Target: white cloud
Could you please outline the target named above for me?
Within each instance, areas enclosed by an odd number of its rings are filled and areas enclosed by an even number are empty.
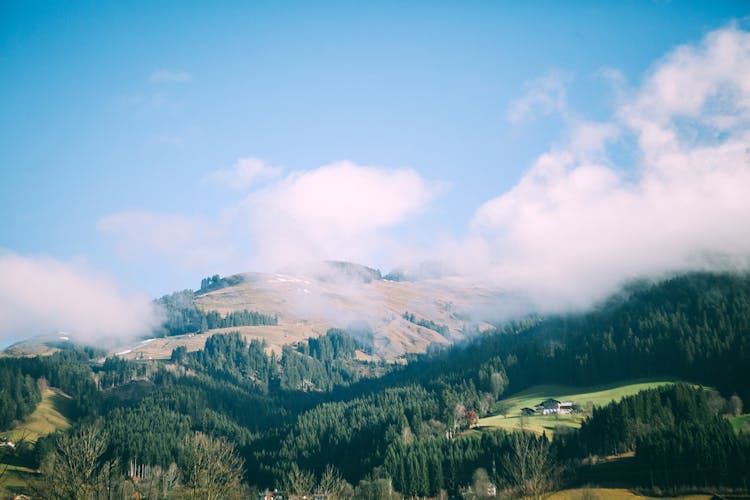
[[[114,237],[121,255],[128,258],[162,256],[166,265],[210,273],[221,268],[236,272],[252,270],[270,270],[327,259],[352,260],[369,264],[384,252],[393,251],[395,243],[388,232],[422,212],[439,191],[441,186],[428,183],[415,170],[360,166],[350,162],[340,162],[305,171],[297,171],[252,189],[256,178],[278,176],[280,169],[252,159],[240,159],[234,168],[210,173],[208,179],[231,187],[251,189],[241,200],[226,205],[218,217],[192,217],[181,215],[144,212],[124,212],[101,218],[97,229]]]
[[[510,107],[509,118],[517,123],[538,114],[560,113],[568,127],[562,134],[566,141],[541,155],[514,188],[484,203],[473,215],[466,239],[442,243],[437,251],[415,250],[412,255],[443,259],[447,268],[525,293],[542,307],[583,307],[609,293],[627,279],[719,265],[747,266],[750,262],[750,232],[745,230],[750,212],[750,34],[731,27],[709,34],[699,45],[679,47],[655,64],[637,88],[627,88],[624,78],[613,69],[602,73],[616,83],[617,105],[610,118],[586,122],[573,112],[565,95],[571,78],[560,72],[552,73],[526,86],[526,95]],[[170,261],[190,265],[232,262],[237,270],[268,269],[296,263],[326,259],[352,260],[370,264],[386,253],[404,256],[393,230],[424,211],[440,190],[413,170],[361,166],[346,161],[281,176],[279,171],[258,160],[242,159],[234,167],[209,174],[210,181],[251,191],[240,201],[229,205],[216,220],[154,214],[122,214],[103,219],[99,229],[116,235],[132,248],[147,248],[173,256]],[[623,153],[635,166],[621,164]]]
[[[508,120],[514,124],[532,120],[538,115],[547,116],[553,113],[558,113],[566,117],[569,112],[566,94],[568,86],[572,80],[572,75],[559,71],[551,71],[545,75],[529,82],[524,85],[524,94],[510,105],[508,112]]]
[[[395,227],[423,211],[438,192],[440,187],[428,183],[414,170],[360,166],[346,161],[323,166],[313,170],[292,173],[282,180],[252,194],[243,203],[242,208],[249,216],[249,226],[256,237],[259,261],[273,265],[283,265],[304,260],[345,259],[368,263],[389,245],[387,230]]]
[[[192,76],[189,72],[181,71],[157,70],[150,75],[149,80],[152,83],[184,83],[192,80]]]
[[[1,253],[0,258],[0,274],[3,278],[3,285],[0,289],[0,342],[6,342],[25,337],[42,334],[54,334],[60,331],[68,332],[78,339],[98,343],[149,333],[157,323],[157,315],[148,297],[127,295],[120,290],[113,281],[92,271],[81,265],[69,264],[52,258],[23,256],[11,253]]]
[[[620,135],[620,130],[614,123],[590,122],[581,121],[571,126],[570,140],[569,149],[577,154],[579,158],[601,158],[606,155],[606,147],[615,141]]]
[[[206,177],[207,181],[234,189],[242,190],[246,190],[258,181],[270,179],[278,177],[283,171],[280,167],[270,165],[262,160],[254,158],[239,158],[232,167],[216,170],[209,173]]]
[[[610,122],[595,124],[574,124],[568,145],[543,154],[514,188],[479,207],[472,221],[472,235],[460,244],[462,255],[472,255],[473,271],[481,271],[503,285],[525,290],[541,303],[581,307],[600,297],[627,279],[716,265],[748,265],[750,261],[750,232],[745,230],[750,217],[750,34],[729,28],[709,34],[698,47],[682,46],[657,63],[629,100],[624,100]],[[635,139],[640,165],[636,172],[620,169],[606,154],[606,145],[622,137]]]

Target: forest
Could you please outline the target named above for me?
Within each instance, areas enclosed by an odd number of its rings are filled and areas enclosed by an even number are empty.
[[[164,320],[160,328],[155,332],[155,336],[171,336],[205,332],[211,329],[226,328],[243,326],[278,325],[278,320],[277,316],[272,316],[249,310],[235,311],[222,315],[217,311],[203,311],[197,307],[194,300],[196,293],[191,290],[183,290],[162,297],[154,301],[156,305],[164,314]],[[209,287],[209,289],[219,288],[223,282],[217,278],[217,282]],[[204,292],[203,288],[199,293]]]
[[[218,498],[246,496],[248,491],[279,488],[292,497],[318,493],[332,498],[483,497],[491,491],[538,498],[546,491],[585,484],[594,478],[664,494],[704,488],[746,492],[750,481],[750,436],[734,432],[725,415],[741,412],[743,401],[750,401],[750,276],[696,272],[657,283],[635,282],[587,313],[517,319],[449,347],[433,346],[423,355],[411,355],[405,365],[357,359],[356,352],[372,348],[361,332],[331,329],[324,335],[273,352],[261,341],[247,341],[238,333],[213,335],[198,352],[177,347],[168,361],[132,361],[106,357],[94,349],[68,345],[52,356],[1,360],[3,430],[30,412],[39,401],[39,379],[71,395],[76,404],[72,430],[53,434],[16,453],[15,463],[41,469],[39,496],[63,495],[59,487],[74,476],[87,498],[137,489],[147,498],[180,497],[208,498],[217,481],[229,486]],[[504,397],[536,384],[588,385],[665,375],[688,382],[649,390],[594,409],[578,428],[548,436],[476,428],[477,418],[496,412]],[[59,477],[64,454],[88,443],[97,443],[88,474]],[[614,475],[597,462],[598,457],[627,454]]]

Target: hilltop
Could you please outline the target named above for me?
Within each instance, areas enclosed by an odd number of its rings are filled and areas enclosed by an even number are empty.
[[[266,341],[270,349],[279,353],[283,345],[292,344],[324,334],[330,328],[365,330],[371,335],[372,351],[380,359],[392,360],[409,353],[423,353],[430,344],[448,345],[465,338],[468,333],[491,328],[489,323],[479,320],[479,312],[504,299],[501,291],[473,283],[459,277],[443,277],[409,281],[384,278],[378,270],[347,262],[326,262],[311,269],[301,270],[289,269],[282,273],[266,273],[250,272],[223,277],[215,276],[203,280],[200,289],[189,295],[167,298],[170,304],[179,303],[179,307],[194,307],[205,314],[215,312],[220,316],[247,311],[275,319],[272,323],[222,328],[198,328],[189,334],[150,339],[130,347],[118,349],[113,353],[132,359],[167,358],[175,347],[183,345],[190,351],[202,347],[207,337],[215,333],[238,331],[249,340],[257,339]],[[192,300],[192,305],[181,303]]]
[[[188,309],[199,311],[203,314],[216,313],[220,316],[246,311],[274,318],[273,324],[238,325],[224,328],[196,323],[193,329],[156,331],[152,337],[129,342],[111,349],[110,353],[128,359],[167,359],[175,347],[184,346],[190,351],[202,348],[207,338],[216,333],[239,331],[247,340],[256,339],[266,341],[268,349],[280,353],[282,346],[296,343],[325,334],[331,328],[366,331],[371,343],[371,354],[380,359],[394,360],[408,353],[424,353],[430,344],[449,345],[466,338],[468,334],[489,329],[494,325],[482,320],[488,311],[512,307],[513,300],[501,290],[453,276],[441,276],[437,273],[406,275],[402,272],[382,275],[380,271],[360,264],[338,261],[328,261],[304,268],[290,268],[278,273],[245,272],[223,277],[216,275],[203,279],[199,289],[178,291],[157,300],[160,306],[175,310]],[[69,337],[75,342],[75,333],[66,334],[65,338],[58,335],[40,337],[16,343],[6,349],[5,354],[16,356],[50,354],[56,351],[59,343]]]

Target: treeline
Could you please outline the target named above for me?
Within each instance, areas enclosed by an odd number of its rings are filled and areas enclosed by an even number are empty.
[[[476,481],[477,471],[484,470],[487,474],[486,479],[497,487],[513,487],[517,481],[508,466],[515,443],[510,434],[500,431],[489,431],[479,434],[472,434],[451,440],[436,437],[420,438],[411,441],[403,439],[394,441],[386,452],[384,466],[393,480],[394,487],[406,497],[439,497],[442,490],[454,496],[475,497],[467,491]],[[524,436],[525,444],[531,448],[546,448],[550,445],[545,436],[529,435]],[[487,485],[482,492],[475,487],[474,496],[481,498],[488,496]],[[555,473],[551,467],[544,472],[550,477]],[[530,481],[532,474],[530,469],[524,481]],[[539,464],[546,468],[551,465],[552,459],[549,463]]]
[[[39,356],[32,358],[16,358],[7,361],[19,375],[15,380],[28,389],[22,390],[29,394],[26,401],[36,401],[32,406],[26,405],[29,414],[40,400],[41,396],[38,389],[33,389],[31,383],[43,378],[49,385],[60,389],[71,397],[73,417],[79,417],[99,414],[102,397],[97,388],[90,364],[91,357],[103,355],[104,352],[89,348],[85,349],[76,349],[71,347],[63,349],[48,356]],[[7,391],[11,398],[17,389],[12,386],[3,386],[2,390]]]
[[[364,337],[359,331],[353,335],[348,331],[332,328],[327,331],[325,335],[308,338],[306,342],[299,343],[296,348],[284,345],[280,362],[281,373],[280,378],[281,388],[289,390],[299,390],[330,391],[337,387],[345,387],[357,382],[364,376],[372,376],[380,371],[370,364],[356,362],[356,350],[370,350],[372,345],[364,345],[359,339]]]
[[[223,316],[218,311],[211,311],[204,313],[205,319],[205,325],[208,329],[227,328],[243,326],[278,325],[278,317],[247,310],[229,312]]]
[[[262,471],[268,472],[273,477],[279,478],[295,463],[299,468],[319,474],[327,464],[332,464],[340,470],[344,478],[355,484],[361,478],[376,467],[382,465],[388,446],[400,438],[405,425],[411,424],[418,430],[420,422],[433,420],[439,417],[439,404],[436,396],[417,386],[388,389],[379,393],[345,402],[324,403],[300,415],[281,441],[278,451],[268,450],[256,457]]]
[[[724,404],[717,405],[710,397],[711,392],[683,384],[676,384],[639,392],[635,395],[626,397],[619,402],[614,402],[602,407],[595,407],[591,416],[583,422],[574,442],[577,447],[576,454],[580,456],[597,455],[601,456],[616,455],[636,450],[638,441],[651,434],[672,429],[683,422],[706,422],[720,415]]]
[[[490,332],[479,334],[466,342],[447,347],[433,347],[424,355],[417,355],[404,370],[390,375],[375,384],[423,383],[434,385],[442,381],[451,385],[469,380],[477,389],[483,386],[479,368],[492,361],[494,372],[507,381],[506,391],[512,393],[533,385],[549,383],[586,386],[634,378],[659,377],[676,377],[715,387],[726,396],[736,392],[743,400],[750,401],[750,275],[694,273],[656,284],[639,283],[588,313],[527,320],[509,324]]]
[[[221,277],[217,274],[202,279],[200,288],[195,294],[200,294],[242,283],[244,279],[241,275],[236,275],[228,277]]]
[[[261,463],[259,474],[266,472],[270,478],[283,478],[285,470],[295,466],[319,475],[327,464],[333,464],[347,481],[356,484],[370,473],[380,470],[384,471],[396,490],[408,496],[437,496],[442,489],[455,495],[461,487],[470,484],[475,470],[481,467],[491,470],[493,463],[501,468],[503,457],[508,449],[507,435],[501,431],[448,438],[451,427],[442,422],[444,404],[441,397],[417,386],[390,389],[368,396],[344,402],[322,404],[301,415],[283,439],[277,452],[266,450],[262,453],[256,453],[255,460]]]
[[[253,382],[266,393],[270,385],[274,379],[278,377],[276,366],[278,362],[273,352],[269,358],[266,354],[267,343],[253,339],[249,344],[238,332],[231,332],[226,334],[213,335],[207,339],[203,349],[192,353],[187,353],[184,346],[179,347],[174,350],[171,357],[174,362],[186,361],[187,366],[206,373],[212,377],[240,383]]]
[[[324,362],[329,361],[349,359],[354,358],[357,349],[363,348],[360,342],[343,330],[333,328],[328,330],[326,334],[317,338],[313,337],[308,338],[307,342],[299,344],[297,350],[302,353]]]
[[[417,325],[437,332],[443,336],[448,336],[450,333],[449,329],[446,325],[442,325],[430,320],[424,318],[420,318],[416,317],[413,313],[406,311],[402,316],[405,320]]]
[[[22,419],[32,413],[41,399],[41,393],[37,381],[27,373],[23,373],[17,361],[13,359],[0,359],[0,430],[7,430],[14,421]]]
[[[229,312],[225,316],[216,311],[203,312],[194,303],[194,293],[190,290],[184,290],[161,297],[154,302],[164,311],[165,318],[160,330],[156,335],[167,336],[181,335],[192,333],[201,333],[213,329],[245,326],[278,325],[278,317],[247,310]]]
[[[725,394],[736,392],[744,399],[750,398],[750,275],[695,273],[656,284],[636,284],[620,296],[609,300],[596,311],[586,314],[548,319],[521,336],[526,338],[534,337],[511,349],[518,363],[508,372],[512,389],[552,380],[579,385],[614,381],[625,378],[668,376],[683,378],[715,387]]]
[[[587,418],[577,432],[555,438],[555,444],[563,457],[580,458],[591,456],[604,456],[634,451],[636,457],[629,465],[629,477],[640,486],[675,492],[688,487],[722,487],[747,489],[750,482],[750,435],[735,433],[730,423],[722,414],[727,408],[727,402],[712,391],[683,384],[678,384],[644,391],[603,407],[594,409],[593,415]]]
[[[100,369],[96,370],[95,378],[100,389],[112,388],[123,385],[133,380],[145,378],[149,372],[156,368],[145,363],[134,363],[119,356],[112,356],[106,358]]]
[[[119,459],[110,457],[112,435],[98,423],[87,423],[67,433],[60,433],[47,440],[52,444],[39,467],[41,474],[29,487],[35,498],[51,499],[128,498],[203,498],[213,500],[250,498],[251,492],[242,481],[243,462],[230,442],[198,432],[186,432],[174,451],[178,458],[167,467],[147,465],[133,461],[123,466]],[[138,428],[147,433],[149,429],[141,424]]]
[[[75,351],[58,353],[50,357],[19,360],[21,373],[35,379],[43,376],[78,400],[80,421],[99,419],[108,437],[104,458],[119,459],[123,472],[130,463],[165,469],[180,461],[181,442],[198,431],[232,442],[245,462],[246,482],[264,487],[278,487],[304,477],[323,478],[329,464],[361,492],[370,487],[393,487],[410,496],[437,495],[441,489],[455,496],[470,484],[484,484],[479,469],[496,484],[516,485],[512,468],[519,443],[501,433],[464,434],[480,416],[488,413],[504,395],[541,383],[589,385],[648,376],[678,377],[718,388],[725,399],[733,393],[750,402],[750,277],[696,273],[655,284],[637,284],[588,314],[526,319],[477,336],[459,346],[430,348],[427,355],[412,356],[405,367],[357,361],[355,351],[365,347],[357,334],[336,330],[274,354],[260,341],[247,342],[239,333],[212,336],[201,351],[174,350],[171,361],[139,372],[138,362],[109,362],[94,368],[100,380],[110,381],[107,391],[97,391],[89,355]],[[635,450],[636,484],[672,488],[679,484],[747,487],[747,479],[737,467],[747,467],[747,438],[733,435],[711,395],[684,385],[641,394],[595,411],[579,432],[557,436],[551,445],[543,438],[526,438],[522,446],[542,452],[552,462],[558,457],[580,471],[585,457]]]
[[[338,329],[329,329],[326,334],[316,338],[312,337],[294,347],[290,345],[283,346],[280,359],[273,351],[268,355],[266,341],[251,340],[249,345],[238,332],[210,336],[203,349],[189,354],[183,346],[173,350],[171,359],[216,378],[242,384],[254,384],[266,394],[270,389],[313,391],[329,391],[338,386],[347,386],[361,379],[363,375],[371,375],[377,372],[375,368],[362,363],[357,363],[355,359],[356,350],[364,347],[345,331]]]

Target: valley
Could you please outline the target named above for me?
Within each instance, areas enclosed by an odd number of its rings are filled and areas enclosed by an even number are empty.
[[[743,402],[749,399],[750,337],[750,276],[693,272],[656,283],[636,283],[586,313],[549,316],[528,316],[494,326],[487,323],[462,337],[452,332],[467,328],[470,306],[456,289],[426,301],[436,282],[403,284],[377,279],[331,284],[330,277],[309,283],[293,281],[288,275],[217,278],[198,291],[179,292],[158,300],[169,308],[161,333],[114,352],[53,338],[22,357],[23,345],[15,345],[0,361],[0,375],[21,391],[4,401],[8,435],[34,435],[34,445],[6,450],[7,478],[14,492],[25,491],[19,477],[49,497],[64,495],[76,471],[50,468],[72,450],[96,449],[91,462],[99,473],[85,485],[93,491],[111,488],[125,495],[151,495],[158,484],[163,497],[184,498],[191,491],[212,491],[191,480],[186,465],[196,453],[217,453],[224,457],[218,471],[233,495],[245,498],[250,492],[279,489],[296,498],[326,491],[333,498],[461,497],[490,486],[502,494],[528,496],[556,491],[616,497],[632,489],[653,494],[742,489],[750,453]],[[301,311],[278,299],[301,285],[325,294],[343,310],[355,308],[344,297],[372,296],[389,287],[403,288],[401,297],[357,323],[338,329],[315,309]],[[422,341],[388,351],[389,326],[397,325]],[[537,468],[526,480],[519,480],[517,464]],[[625,488],[580,490],[587,485]]]

